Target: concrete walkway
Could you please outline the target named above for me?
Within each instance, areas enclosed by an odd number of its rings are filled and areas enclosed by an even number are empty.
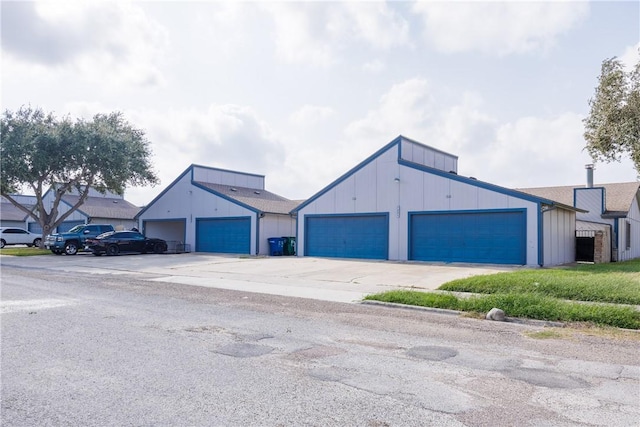
[[[0,264],[5,265],[25,266],[89,274],[133,274],[144,280],[272,294],[341,302],[359,302],[365,295],[397,289],[433,290],[448,281],[472,276],[513,270],[517,267],[458,264],[444,264],[407,262],[347,260],[304,257],[244,257],[195,253],[184,254],[140,255],[124,255],[113,257],[95,257],[89,254],[81,254],[74,256],[0,257]]]

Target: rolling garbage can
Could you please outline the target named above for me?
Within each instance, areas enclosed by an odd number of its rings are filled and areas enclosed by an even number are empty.
[[[270,256],[279,256],[283,255],[284,247],[284,238],[272,237],[273,238],[268,238],[268,241],[270,249]]]
[[[284,245],[283,252],[284,255],[292,256],[296,254],[295,247],[295,237],[283,237],[284,241]]]

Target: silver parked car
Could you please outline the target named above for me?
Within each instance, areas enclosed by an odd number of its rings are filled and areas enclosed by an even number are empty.
[[[0,227],[0,248],[3,248],[7,245],[27,245],[28,247],[39,246],[43,236],[40,234],[33,233],[21,228],[11,227]]]

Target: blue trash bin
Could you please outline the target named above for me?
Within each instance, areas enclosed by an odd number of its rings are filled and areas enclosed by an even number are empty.
[[[272,238],[268,238],[268,241],[270,249],[270,255],[273,256],[281,256],[283,255],[284,247],[284,238],[274,237]]]

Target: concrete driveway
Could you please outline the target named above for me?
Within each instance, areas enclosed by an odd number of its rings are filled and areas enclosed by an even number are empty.
[[[95,257],[89,254],[80,254],[73,256],[0,257],[0,264],[92,274],[119,275],[134,275],[138,279],[198,286],[219,288],[341,302],[358,302],[366,295],[396,289],[433,290],[449,280],[512,270],[518,267],[455,264],[329,259],[306,257],[244,257],[196,253],[183,254],[143,255],[122,255],[114,257]]]

